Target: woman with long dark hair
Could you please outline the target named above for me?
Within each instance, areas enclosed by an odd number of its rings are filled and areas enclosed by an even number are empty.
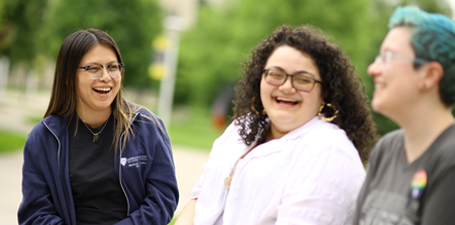
[[[124,65],[117,45],[107,33],[96,29],[89,29],[75,32],[67,37],[61,47],[57,61],[50,103],[42,121],[34,127],[27,139],[24,149],[24,159],[22,188],[23,198],[18,214],[20,224],[120,224],[167,224],[171,220],[178,201],[178,192],[172,153],[168,136],[161,120],[148,110],[125,100],[121,94],[121,86],[124,75]]]

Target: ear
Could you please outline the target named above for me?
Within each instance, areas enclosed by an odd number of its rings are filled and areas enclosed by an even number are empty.
[[[425,65],[426,69],[425,71],[425,75],[423,78],[419,87],[420,89],[424,90],[433,89],[431,88],[436,87],[439,85],[439,81],[441,80],[444,73],[444,70],[441,64],[438,62],[433,61]]]

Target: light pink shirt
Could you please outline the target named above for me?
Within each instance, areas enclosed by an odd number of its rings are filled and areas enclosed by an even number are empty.
[[[196,213],[194,221],[196,225],[238,225],[245,224],[249,225],[288,224],[350,224],[358,194],[365,177],[365,172],[357,151],[342,129],[333,124],[322,121],[316,117],[309,122],[279,139],[273,140],[258,146],[254,149],[244,158],[239,161],[229,189],[224,186],[224,179],[230,175],[235,163],[249,148],[240,139],[237,126],[232,123],[220,137],[215,141],[208,161],[204,166],[204,172],[199,181],[191,191],[191,199],[197,198]]]

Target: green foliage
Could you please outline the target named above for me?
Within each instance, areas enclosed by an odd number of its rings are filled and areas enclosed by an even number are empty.
[[[0,146],[0,153],[8,152],[16,150],[21,149],[23,148],[26,140],[26,136],[14,133],[12,133],[8,131],[0,130],[0,143],[2,143]]]
[[[60,47],[66,37],[70,34],[81,29],[96,28],[108,32],[117,43],[121,51],[126,67],[126,75],[124,81],[125,86],[149,87],[152,81],[148,76],[147,69],[151,60],[152,48],[151,43],[154,37],[161,32],[162,22],[162,15],[157,0],[108,0],[86,1],[44,0],[7,0],[2,16],[5,20],[6,25],[3,30],[0,22],[0,53],[9,56],[12,63],[25,62],[28,67],[36,68],[36,64],[42,64],[44,55],[55,61]]]
[[[34,59],[45,47],[42,42],[41,35],[42,28],[45,26],[44,19],[48,0],[36,0],[32,1],[24,0],[12,0],[10,1],[5,1],[3,7],[2,14],[2,22],[5,23],[5,27],[0,26],[2,35],[0,37],[0,54],[8,55],[13,64],[23,61],[31,63]]]
[[[187,103],[198,104],[207,106],[211,103],[221,87],[227,84],[237,82],[242,62],[248,57],[253,47],[259,43],[268,36],[279,26],[285,24],[293,26],[298,26],[304,24],[311,24],[322,29],[329,35],[333,36],[336,41],[356,62],[363,58],[363,51],[372,45],[368,38],[369,30],[368,13],[369,1],[357,0],[338,1],[334,0],[314,0],[310,1],[290,0],[285,1],[263,0],[243,0],[241,1],[227,1],[222,8],[214,8],[209,5],[201,7],[197,26],[185,34],[181,46],[176,93],[176,103]],[[362,70],[366,70],[366,63],[357,63]]]
[[[108,0],[86,1],[77,1],[69,2],[60,0],[55,6],[51,7],[51,11],[49,21],[49,34],[55,35],[52,50],[56,55],[58,49],[66,36],[80,29],[96,28],[107,32],[112,36],[119,46],[125,65],[126,75],[124,81],[124,85],[128,86],[145,87],[149,87],[151,81],[147,74],[147,69],[151,59],[152,48],[151,44],[154,37],[161,32],[162,23],[161,20],[161,14],[158,6],[156,0]],[[60,21],[57,23],[51,23],[51,21]]]
[[[376,0],[372,1],[362,0],[309,0],[305,1],[297,0],[276,1],[272,0],[236,0],[232,1],[225,1],[224,5],[214,7],[208,4],[201,5],[197,26],[185,33],[182,39],[176,85],[175,104],[196,104],[204,106],[209,106],[222,88],[226,85],[231,85],[239,80],[241,64],[249,55],[253,47],[267,37],[279,26],[284,24],[294,26],[310,24],[320,28],[336,42],[349,56],[356,67],[356,72],[362,79],[364,91],[371,97],[374,88],[373,81],[367,74],[367,68],[377,54],[381,43],[388,30],[387,25],[389,17],[397,5],[416,4],[426,11],[443,13],[449,16],[451,12],[444,0],[404,0],[395,5],[386,0]],[[380,115],[373,113],[373,117],[378,125],[378,129],[381,135],[397,127],[393,122]]]

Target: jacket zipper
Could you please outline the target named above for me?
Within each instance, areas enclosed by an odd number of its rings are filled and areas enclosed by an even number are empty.
[[[125,196],[127,204],[127,217],[129,216],[130,212],[130,204],[129,200],[128,195],[127,195],[122,182],[122,167],[121,163],[122,153],[122,143],[123,137],[125,133],[124,131],[120,137],[119,143],[120,149],[120,154],[121,152],[118,163],[119,167],[119,180],[120,186]],[[140,113],[136,113],[136,114],[132,119],[130,125],[131,127],[133,123],[136,118],[139,114]]]
[[[57,161],[58,165],[58,169],[59,173],[63,175],[64,177],[64,173],[61,173],[62,168],[61,167],[61,156],[60,158],[61,152],[61,143],[59,139],[53,131],[49,128],[47,124],[44,121],[42,122],[44,125],[54,137],[57,141],[58,145],[58,150],[57,157],[58,157]],[[66,188],[64,189],[67,189],[67,185],[62,185]],[[71,217],[72,216],[70,212],[69,215]],[[67,199],[70,197],[66,196]],[[71,220],[72,221],[70,217],[70,222],[71,224]],[[69,193],[67,192],[66,192],[67,194]]]

